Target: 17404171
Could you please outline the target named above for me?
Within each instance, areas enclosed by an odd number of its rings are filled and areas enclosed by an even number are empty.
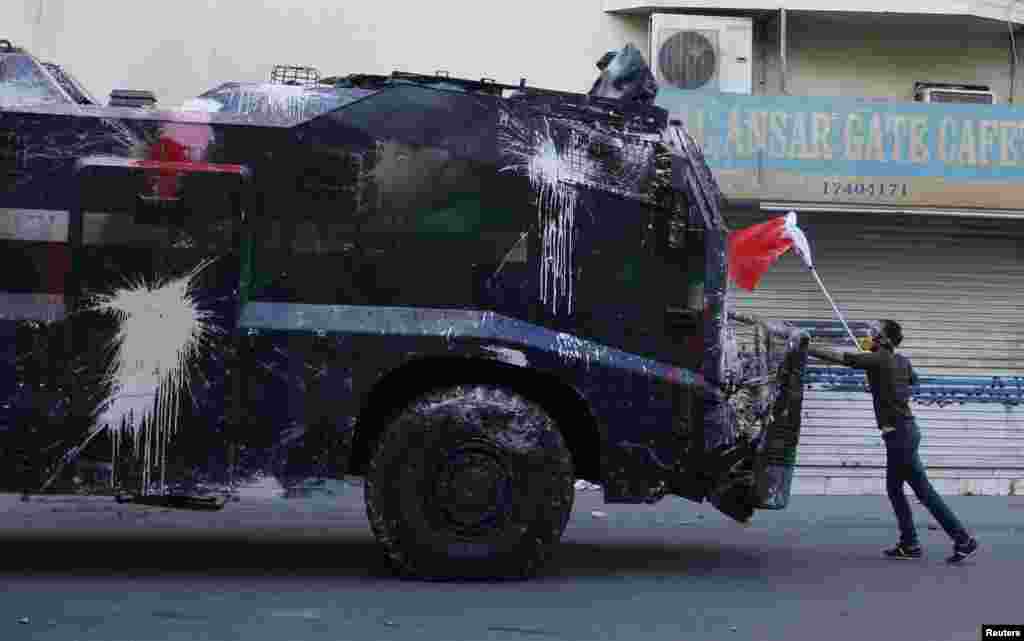
[[[884,198],[904,198],[909,196],[908,183],[845,182],[837,181],[824,181],[824,196],[854,196]]]

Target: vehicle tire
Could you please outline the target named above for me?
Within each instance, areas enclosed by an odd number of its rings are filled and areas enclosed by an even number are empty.
[[[499,385],[462,385],[425,394],[412,402],[391,421],[380,439],[366,475],[365,492],[368,519],[395,572],[401,576],[435,580],[529,578],[549,559],[569,520],[574,497],[573,468],[570,454],[552,418],[537,404]]]

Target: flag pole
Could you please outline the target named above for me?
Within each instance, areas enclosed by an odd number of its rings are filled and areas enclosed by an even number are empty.
[[[821,288],[843,326],[859,351],[865,351],[858,341],[823,283],[814,266],[809,245],[805,236],[797,224],[796,211],[790,211],[785,218],[783,236],[792,240],[794,250],[810,271]]]
[[[821,288],[851,339],[857,347],[859,351],[865,351],[858,341],[824,285],[815,268],[813,266],[809,269]]]

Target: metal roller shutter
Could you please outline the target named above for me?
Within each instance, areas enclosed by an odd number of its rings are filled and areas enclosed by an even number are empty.
[[[1024,494],[1024,411],[1018,406],[1024,381],[1024,220],[995,220],[896,215],[812,213],[797,216],[810,242],[819,274],[848,321],[892,318],[902,323],[906,337],[901,349],[913,362],[924,383],[913,407],[924,435],[921,454],[939,493]],[[795,491],[815,493],[884,493],[884,447],[875,425],[870,396],[858,387],[863,377],[812,359],[805,401]],[[771,268],[754,292],[732,289],[735,309],[792,321],[836,321],[829,303],[798,258],[788,253]],[[780,214],[733,212],[725,214],[731,229],[738,229]],[[835,384],[834,373],[844,375],[845,385]]]

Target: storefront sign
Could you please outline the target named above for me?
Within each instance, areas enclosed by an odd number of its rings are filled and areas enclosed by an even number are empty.
[[[747,199],[934,207],[1024,209],[1024,109],[1010,106],[931,104],[908,102],[877,103],[850,99],[701,93],[661,87],[656,103],[670,112],[672,118],[680,119],[700,144],[727,197]]]

